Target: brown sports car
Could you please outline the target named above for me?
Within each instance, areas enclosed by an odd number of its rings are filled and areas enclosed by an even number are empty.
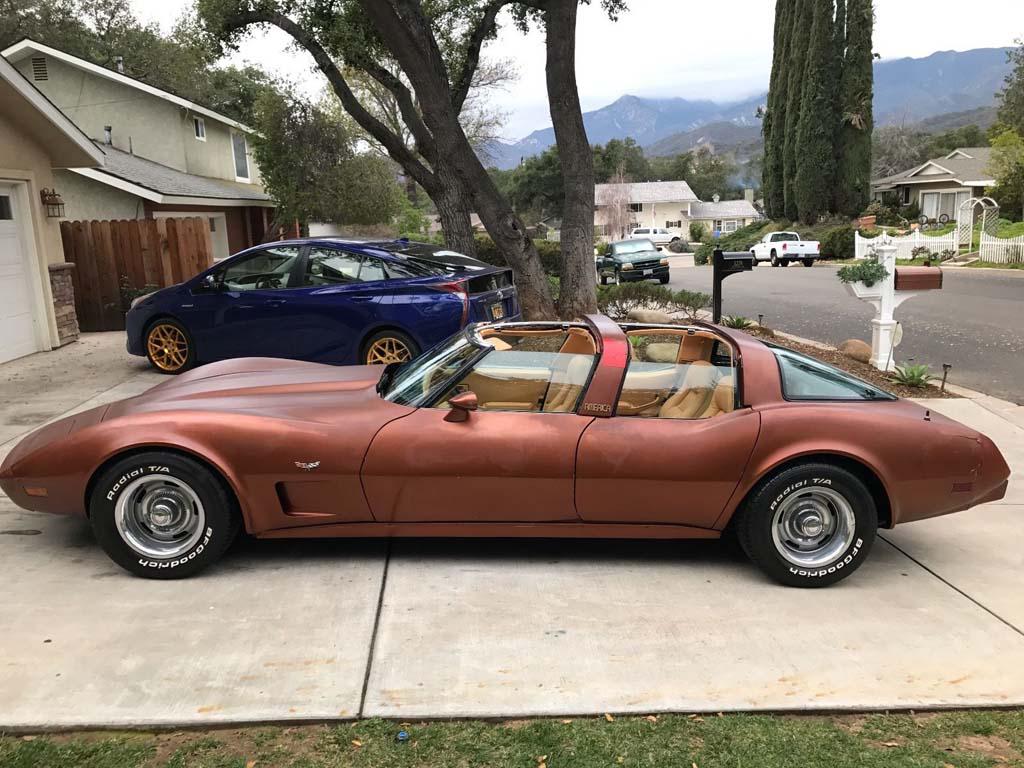
[[[582,323],[512,323],[473,326],[409,362],[382,367],[339,367],[258,357],[211,364],[155,387],[143,395],[81,413],[45,426],[22,441],[0,467],[0,486],[19,505],[30,510],[87,516],[103,549],[120,565],[137,575],[165,578],[192,575],[221,557],[241,526],[257,538],[365,536],[510,536],[711,539],[733,532],[752,560],[777,581],[796,586],[830,585],[858,568],[879,528],[967,509],[1004,496],[1010,470],[991,440],[971,429],[812,359],[718,326],[619,325],[594,315]]]

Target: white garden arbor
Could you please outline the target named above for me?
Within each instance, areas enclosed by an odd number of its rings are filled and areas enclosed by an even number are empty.
[[[984,197],[972,197],[965,200],[959,206],[957,216],[957,250],[965,247],[970,251],[973,246],[973,230],[980,219],[981,232],[993,237],[997,229],[999,206],[991,197]]]

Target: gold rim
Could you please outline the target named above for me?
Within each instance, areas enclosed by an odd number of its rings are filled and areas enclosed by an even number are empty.
[[[399,339],[394,337],[387,337],[376,340],[368,349],[366,355],[366,364],[370,365],[379,364],[388,364],[398,362],[404,362],[412,358],[412,353],[408,346]]]
[[[189,353],[188,341],[180,328],[170,324],[158,324],[151,329],[147,338],[147,347],[150,359],[159,369],[170,372],[179,370],[186,365]]]

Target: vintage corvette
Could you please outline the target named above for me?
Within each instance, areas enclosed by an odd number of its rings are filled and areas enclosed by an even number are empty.
[[[29,510],[88,516],[98,541],[114,561],[141,577],[170,578],[192,575],[220,558],[242,526],[255,537],[493,536],[715,539],[728,532],[769,576],[789,586],[823,586],[840,580],[861,565],[881,527],[957,512],[1004,496],[1010,470],[992,441],[974,430],[809,358],[720,326],[619,325],[600,315],[579,323],[502,323],[473,325],[410,361],[385,367],[343,367],[265,358],[234,359],[196,369],[135,397],[50,423],[21,441],[0,467],[0,486],[15,503]]]

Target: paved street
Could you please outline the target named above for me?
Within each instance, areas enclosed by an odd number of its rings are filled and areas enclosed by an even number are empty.
[[[904,326],[904,339],[896,358],[929,364],[941,375],[942,363],[953,364],[950,382],[1022,404],[1024,395],[1024,271],[1006,272],[946,269],[943,289],[908,300],[895,313]],[[768,326],[811,339],[836,344],[853,337],[870,342],[872,307],[850,296],[835,275],[836,267],[823,266],[810,269],[795,265],[785,269],[762,266],[749,273],[731,277],[723,283],[723,312],[755,318],[762,313]],[[670,286],[711,292],[711,268],[673,268]]]
[[[98,550],[85,520],[21,512],[0,495],[0,728],[77,727],[339,719],[356,717],[515,716],[616,712],[902,708],[1024,705],[1024,593],[1018,588],[1024,557],[1020,542],[1024,505],[1024,409],[992,399],[932,401],[931,406],[989,433],[1015,469],[1007,499],[965,514],[918,523],[884,534],[857,575],[831,589],[806,591],[778,587],[719,543],[425,540],[238,542],[221,563],[199,578],[161,583],[130,577]],[[125,356],[120,334],[96,334],[69,348],[0,367],[0,428],[14,436],[62,413],[134,394],[163,379]],[[4,437],[0,457],[16,442]]]

